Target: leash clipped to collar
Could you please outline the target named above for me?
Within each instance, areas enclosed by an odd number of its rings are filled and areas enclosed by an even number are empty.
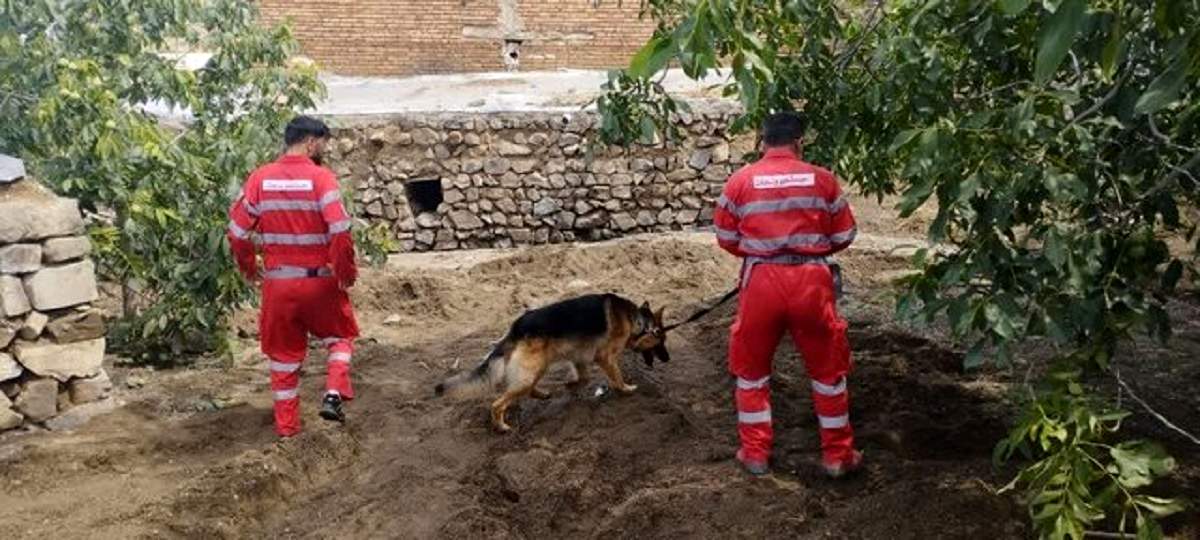
[[[683,321],[670,325],[664,327],[664,332],[670,331],[680,326],[694,322],[698,320],[722,305],[737,295],[740,289],[735,287],[724,295],[723,297],[714,304],[708,307],[699,310]]]

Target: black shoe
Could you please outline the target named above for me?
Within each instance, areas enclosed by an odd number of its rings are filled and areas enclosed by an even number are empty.
[[[339,395],[333,394],[327,394],[324,399],[322,405],[319,415],[323,419],[340,423],[345,421],[345,415],[342,409],[342,401]]]

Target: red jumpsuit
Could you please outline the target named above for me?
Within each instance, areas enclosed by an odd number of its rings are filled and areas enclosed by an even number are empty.
[[[306,355],[309,335],[319,338],[328,350],[326,389],[346,400],[354,398],[350,378],[350,363],[358,328],[346,289],[355,283],[357,271],[349,217],[344,207],[335,175],[305,156],[287,155],[252,172],[231,208],[227,235],[240,271],[251,281],[259,277],[255,251],[256,244],[261,247],[264,263],[261,312],[259,321],[261,348],[270,361],[271,388],[273,392],[276,432],[283,437],[300,432],[299,399],[299,370]]]
[[[811,382],[814,408],[817,415],[824,463],[835,466],[853,461],[853,434],[849,419],[846,380],[851,364],[846,322],[837,313],[833,276],[826,257],[847,247],[856,236],[855,220],[833,173],[801,161],[791,149],[771,148],[761,160],[736,172],[728,181],[713,213],[718,243],[725,250],[744,259],[737,317],[731,328],[729,367],[736,380],[735,399],[741,444],[740,459],[765,463],[770,455],[773,436],[769,386],[774,351],[786,330],[804,359]]]

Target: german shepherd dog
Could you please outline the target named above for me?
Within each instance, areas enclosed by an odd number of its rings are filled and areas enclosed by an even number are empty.
[[[591,360],[600,365],[614,389],[624,394],[632,393],[637,387],[624,381],[619,363],[622,352],[627,349],[640,352],[648,366],[655,357],[664,362],[670,361],[666,348],[662,309],[654,313],[647,302],[641,306],[614,294],[594,294],[568,299],[523,313],[477,368],[451,377],[435,387],[435,395],[464,396],[481,393],[488,389],[503,391],[491,406],[491,423],[500,433],[512,430],[505,419],[506,411],[515,401],[527,395],[537,399],[547,399],[551,394],[536,387],[549,367],[559,361],[569,361],[573,373],[569,386],[582,387],[588,380],[588,365]]]

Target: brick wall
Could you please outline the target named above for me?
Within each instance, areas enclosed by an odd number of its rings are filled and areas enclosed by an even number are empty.
[[[503,70],[502,36],[513,31],[511,26],[501,31],[499,22],[503,0],[260,0],[263,17],[271,23],[290,20],[306,54],[319,62],[323,69],[339,74],[385,76]],[[623,66],[652,32],[653,24],[638,19],[638,0],[604,0],[596,6],[593,0],[509,0],[520,22],[520,70],[539,70],[561,68],[609,68]]]

